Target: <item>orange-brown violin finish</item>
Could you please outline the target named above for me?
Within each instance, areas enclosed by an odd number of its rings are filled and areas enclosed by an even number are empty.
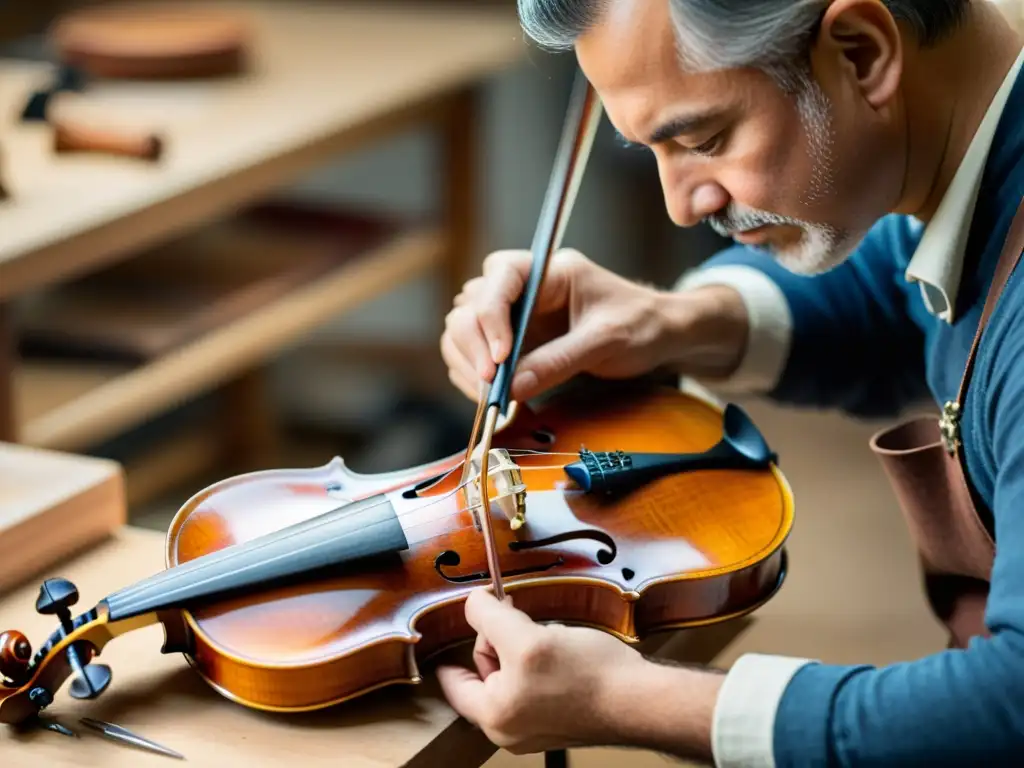
[[[370,542],[404,541],[404,549],[381,545],[381,551],[279,583],[256,574],[246,588],[185,610],[165,603],[181,579],[158,585],[163,603],[144,601],[148,587],[132,586],[105,599],[63,637],[55,636],[30,680],[0,692],[0,721],[11,722],[29,714],[27,691],[49,676],[49,687],[74,673],[59,652],[74,642],[88,660],[116,635],[159,621],[168,629],[168,650],[184,652],[196,670],[221,694],[245,706],[274,711],[301,711],[329,706],[389,684],[419,682],[424,661],[443,649],[475,637],[463,616],[463,601],[472,589],[489,586],[489,574],[472,495],[459,488],[462,454],[403,472],[360,476],[338,459],[318,468],[262,471],[230,478],[204,490],[182,506],[168,532],[166,574],[203,564],[211,558],[263,540],[277,546],[298,530],[293,559],[313,545],[308,533],[323,520],[339,519],[349,527],[318,538],[327,542],[365,533],[358,517],[365,514]],[[785,577],[784,545],[794,520],[792,498],[784,477],[772,462],[759,469],[713,469],[669,473],[620,494],[584,493],[565,470],[585,450],[700,455],[717,445],[724,431],[721,410],[674,388],[614,387],[568,393],[532,410],[519,406],[495,435],[490,463],[491,513],[504,585],[518,607],[536,619],[591,626],[632,642],[658,631],[723,621],[756,609],[773,595]]]

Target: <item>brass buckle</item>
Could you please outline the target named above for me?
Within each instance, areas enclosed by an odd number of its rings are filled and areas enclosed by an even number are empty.
[[[960,433],[961,405],[955,401],[949,401],[944,404],[939,422],[940,432],[945,449],[949,455],[953,455],[961,444]]]

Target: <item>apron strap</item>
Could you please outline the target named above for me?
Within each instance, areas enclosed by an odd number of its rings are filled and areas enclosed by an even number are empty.
[[[1005,244],[996,268],[975,336],[970,349],[957,397],[958,407],[962,405],[973,367],[977,350],[985,328],[1001,294],[1024,252],[1024,199],[1022,199],[1010,228]]]

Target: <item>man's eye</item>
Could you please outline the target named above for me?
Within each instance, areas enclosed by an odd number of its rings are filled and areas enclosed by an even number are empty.
[[[692,153],[705,156],[709,156],[713,155],[719,151],[721,147],[721,138],[722,134],[717,134],[709,140],[698,146],[690,149]]]

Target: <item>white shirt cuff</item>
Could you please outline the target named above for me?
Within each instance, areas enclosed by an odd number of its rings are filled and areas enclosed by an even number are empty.
[[[774,388],[782,374],[789,355],[792,331],[792,316],[784,294],[775,282],[760,270],[743,265],[724,265],[693,270],[683,275],[674,287],[677,292],[710,285],[727,285],[736,290],[742,298],[749,318],[749,329],[746,350],[738,368],[728,379],[703,382],[708,386],[725,393],[762,394]]]
[[[786,687],[799,669],[814,662],[808,659],[752,654],[745,654],[736,661],[726,676],[717,699],[712,727],[712,748],[715,768],[775,768],[773,737],[775,716]]]

